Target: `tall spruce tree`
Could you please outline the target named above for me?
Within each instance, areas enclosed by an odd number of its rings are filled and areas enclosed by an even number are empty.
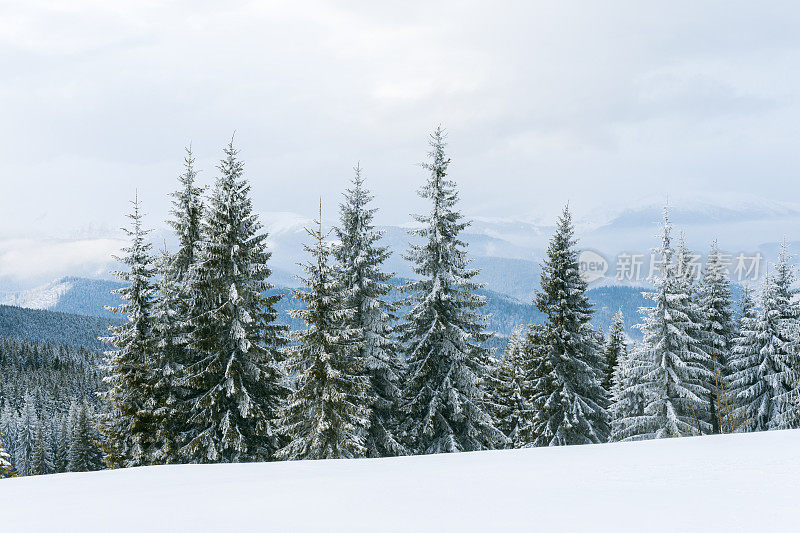
[[[709,400],[712,417],[712,433],[729,433],[733,431],[732,407],[726,385],[733,340],[737,334],[737,328],[732,309],[730,282],[724,259],[715,240],[711,246],[697,295],[702,317],[701,329],[703,334],[704,348],[710,359],[709,369],[714,377],[709,386],[711,393]]]
[[[614,384],[615,380],[614,376],[618,374],[618,368],[621,359],[625,357],[627,350],[627,346],[624,327],[624,318],[621,310],[618,310],[613,319],[608,338],[603,349],[603,358],[605,362],[605,373],[602,385],[609,399],[613,397]]]
[[[26,391],[22,408],[20,428],[16,435],[17,440],[15,454],[16,463],[19,474],[24,476],[31,475],[33,468],[33,461],[39,417],[34,396],[30,391]]]
[[[54,466],[57,473],[68,472],[68,462],[69,448],[71,440],[71,436],[68,421],[68,416],[65,415],[59,420],[54,432],[54,438],[55,442],[54,451]]]
[[[159,267],[160,282],[155,312],[157,340],[155,378],[155,395],[158,407],[155,413],[158,422],[152,461],[156,463],[174,463],[183,460],[180,450],[185,443],[185,436],[188,431],[188,393],[184,384],[186,365],[193,359],[189,344],[192,339],[192,318],[203,311],[201,302],[195,300],[197,293],[192,290],[191,277],[199,257],[202,237],[203,202],[202,198],[203,188],[196,186],[197,175],[192,149],[188,146],[184,160],[184,172],[179,176],[180,189],[172,193],[173,201],[169,223],[178,238],[178,247],[174,254],[163,253]]]
[[[493,388],[491,400],[496,427],[502,431],[508,439],[507,445],[512,448],[521,448],[532,444],[532,427],[534,416],[534,410],[525,395],[528,388],[525,352],[525,333],[517,328],[512,334],[501,361],[495,365],[492,382]]]
[[[330,250],[325,240],[327,236],[322,229],[321,203],[317,229],[307,231],[313,240],[313,246],[304,246],[312,259],[304,265],[306,277],[301,279],[305,289],[293,290],[294,295],[305,304],[305,308],[293,311],[291,315],[307,323],[307,329],[295,332],[296,346],[289,362],[289,370],[295,377],[295,387],[283,415],[283,430],[290,440],[286,447],[279,451],[279,457],[286,459],[329,459],[363,457],[367,452],[365,441],[370,422],[370,409],[373,399],[369,394],[370,380],[366,373],[366,361],[361,351],[360,330],[349,327],[357,310],[341,285],[341,280],[330,263]]]
[[[202,239],[203,199],[202,201],[203,188],[196,186],[197,173],[194,167],[195,160],[190,147],[186,149],[184,162],[185,168],[184,172],[179,178],[181,189],[173,193],[173,206],[171,211],[172,219],[167,221],[174,230],[178,238],[178,248],[174,255],[172,263],[176,283],[183,283],[189,275],[197,260]]]
[[[267,264],[271,254],[265,249],[267,235],[259,232],[261,228],[249,197],[250,187],[243,175],[243,166],[232,139],[218,168],[220,174],[209,202],[203,224],[201,249],[189,275],[189,297],[199,303],[190,322],[192,327],[190,348],[193,359],[186,367],[185,384],[188,388],[186,406],[188,428],[186,443],[179,454],[185,462],[242,462],[271,460],[282,443],[276,427],[278,412],[289,391],[282,367],[282,348],[286,343],[286,327],[275,322],[278,314],[275,307],[281,295],[264,295],[273,287],[268,281],[271,271]]]
[[[643,330],[644,339],[637,357],[637,364],[631,366],[633,385],[631,392],[643,394],[645,402],[644,413],[640,415],[622,420],[630,439],[675,437],[705,433],[711,431],[707,384],[713,380],[700,337],[696,308],[691,298],[691,287],[681,266],[682,256],[676,257],[671,244],[671,224],[665,207],[661,245],[656,251],[660,258],[662,272],[653,280],[656,290],[645,295],[654,301],[654,306],[641,308],[644,322],[638,326]]]
[[[756,308],[749,288],[745,285],[745,291],[742,297],[738,322],[738,334],[733,340],[732,354],[729,363],[729,374],[726,380],[734,408],[733,420],[736,427],[743,431],[763,431],[768,429],[773,410],[773,388],[775,368],[769,349],[761,350],[766,347],[765,340],[769,338],[768,318],[771,312]],[[766,293],[771,282],[766,276],[762,283],[762,293]]]
[[[788,248],[788,244],[785,240],[781,245],[778,260],[775,266],[774,281],[774,305],[780,316],[781,335],[785,344],[776,354],[778,369],[777,377],[779,381],[776,385],[779,391],[775,398],[778,410],[777,414],[770,422],[771,429],[795,429],[800,427],[800,333],[798,321],[800,317],[800,303],[797,299],[796,276]]]
[[[455,182],[446,177],[450,159],[446,156],[444,133],[440,126],[431,136],[429,159],[422,167],[431,173],[426,184],[418,191],[421,197],[432,202],[431,211],[426,215],[414,215],[415,220],[423,226],[410,232],[423,240],[423,244],[413,244],[406,258],[413,263],[413,271],[423,279],[407,283],[405,289],[409,294],[403,303],[410,308],[403,327],[402,339],[406,346],[408,368],[404,391],[402,431],[409,448],[419,454],[467,451],[489,449],[505,443],[505,437],[493,424],[491,415],[484,410],[489,350],[481,345],[491,336],[485,330],[485,317],[478,312],[486,300],[475,292],[481,286],[472,280],[479,272],[470,268],[465,244],[458,235],[469,225],[455,208],[458,198]]]
[[[611,428],[610,442],[618,442],[628,438],[637,438],[638,434],[635,431],[635,425],[645,413],[646,399],[644,388],[640,385],[637,379],[642,373],[643,368],[651,368],[652,366],[646,358],[647,354],[643,352],[639,345],[634,344],[631,348],[624,351],[620,354],[613,378],[612,387],[611,406],[610,410],[612,419]]]
[[[86,403],[83,402],[77,412],[70,441],[68,469],[71,472],[84,472],[100,470],[103,466],[102,454],[98,444],[100,436],[97,432]]]
[[[338,274],[345,297],[344,307],[354,310],[346,320],[346,327],[356,332],[356,340],[360,345],[360,358],[364,361],[366,374],[370,380],[370,424],[365,443],[368,457],[385,457],[405,454],[405,449],[395,435],[398,419],[397,407],[400,399],[400,381],[403,369],[402,348],[395,337],[391,324],[395,319],[396,306],[385,300],[391,289],[389,281],[393,275],[382,271],[382,265],[390,254],[388,247],[378,244],[385,232],[375,230],[373,220],[376,209],[367,207],[373,197],[364,186],[360,166],[356,166],[352,186],[344,195],[344,201],[340,206],[340,225],[335,230],[339,241],[332,251],[338,263]]]
[[[151,244],[145,240],[148,231],[143,229],[138,195],[133,202],[133,212],[127,216],[132,220],[132,229],[124,229],[131,241],[129,246],[123,249],[125,255],[116,259],[128,268],[115,274],[127,284],[115,292],[125,301],[121,306],[112,309],[115,313],[125,315],[127,319],[123,324],[110,326],[113,335],[105,340],[117,348],[106,353],[107,359],[103,366],[107,374],[104,380],[109,386],[101,395],[107,404],[106,412],[99,421],[100,430],[105,437],[103,444],[106,464],[112,468],[139,466],[149,464],[155,429],[153,425],[151,368],[154,348],[153,319],[152,312],[154,293],[152,279],[154,272]]]
[[[797,405],[792,399],[796,398],[797,346],[797,305],[794,301],[794,275],[789,262],[788,252],[784,243],[774,273],[768,273],[762,281],[759,310],[751,310],[751,305],[745,300],[746,309],[741,320],[741,334],[735,341],[734,356],[731,366],[730,384],[737,406],[736,416],[745,431],[757,431],[792,428],[797,425]]]
[[[38,424],[30,474],[31,475],[43,475],[55,472],[53,452],[48,435],[49,431],[45,427],[45,420],[40,420]]]
[[[545,342],[553,389],[543,405],[545,411],[535,430],[539,440],[536,444],[552,446],[606,442],[609,435],[608,397],[600,382],[604,363],[595,333],[589,324],[593,311],[586,295],[586,282],[580,277],[576,244],[570,211],[566,206],[558,221],[555,234],[551,240],[542,269],[541,287],[536,296],[536,308],[546,315]]]
[[[151,368],[152,394],[150,400],[154,418],[154,429],[152,453],[149,462],[153,464],[169,464],[179,460],[179,451],[183,442],[183,432],[186,428],[184,404],[186,389],[182,382],[183,378],[186,346],[184,332],[184,324],[180,315],[182,307],[180,289],[175,278],[178,272],[174,265],[176,257],[164,250],[158,262],[158,274],[157,295],[153,309],[155,351]]]
[[[709,391],[707,408],[704,412],[705,421],[711,426],[709,433],[719,433],[719,419],[716,400],[717,382],[714,362],[710,351],[713,346],[710,341],[712,337],[706,330],[708,322],[704,307],[707,302],[703,300],[700,292],[702,288],[699,255],[695,255],[688,247],[686,243],[685,233],[681,231],[675,253],[678,281],[683,284],[683,292],[689,296],[685,304],[686,322],[687,326],[686,331],[692,338],[690,345],[695,351],[696,358],[704,365],[707,371],[706,375],[708,380],[703,386]],[[725,268],[721,264],[718,268]]]

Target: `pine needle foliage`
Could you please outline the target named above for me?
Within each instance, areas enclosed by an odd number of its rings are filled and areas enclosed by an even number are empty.
[[[296,345],[288,362],[289,372],[295,376],[295,386],[283,415],[283,431],[291,441],[279,453],[279,457],[286,459],[329,459],[363,457],[367,452],[365,441],[370,422],[372,398],[369,394],[370,384],[357,330],[349,326],[356,311],[350,304],[330,259],[331,253],[322,228],[322,214],[320,205],[320,216],[315,229],[306,229],[314,245],[305,247],[312,259],[303,265],[307,276],[301,279],[304,288],[293,291],[296,297],[305,304],[305,308],[293,311],[291,316],[304,320],[308,329],[294,332]]]
[[[479,272],[470,268],[465,243],[459,235],[470,225],[455,208],[459,200],[455,182],[448,178],[449,159],[445,152],[445,133],[440,126],[431,136],[429,161],[421,166],[430,173],[428,179],[418,194],[432,205],[429,214],[413,216],[421,227],[410,231],[423,243],[412,245],[406,257],[421,280],[408,282],[405,288],[408,294],[403,303],[410,309],[405,319],[402,336],[406,351],[408,369],[405,384],[402,409],[404,417],[401,427],[408,447],[418,454],[444,453],[488,449],[504,444],[506,438],[493,424],[492,416],[484,408],[490,351],[482,345],[491,335],[485,331],[486,318],[478,312],[486,300],[475,292],[482,286],[472,280]]]
[[[205,211],[199,255],[189,273],[188,290],[191,299],[197,302],[190,323],[192,329],[189,346],[192,359],[186,367],[187,406],[187,428],[186,443],[180,451],[182,462],[243,462],[271,460],[282,443],[277,426],[278,413],[289,391],[281,363],[283,356],[281,350],[287,343],[286,327],[276,323],[278,295],[265,295],[272,287],[268,280],[271,274],[265,234],[252,207],[250,186],[244,176],[244,166],[231,139],[218,168],[220,174]]]

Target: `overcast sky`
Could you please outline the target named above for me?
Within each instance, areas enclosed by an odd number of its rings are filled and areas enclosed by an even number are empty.
[[[795,2],[661,2],[538,2],[372,2],[200,2],[0,1],[0,238],[102,236],[115,231],[137,187],[155,226],[163,219],[182,164],[183,148],[191,141],[205,182],[213,181],[221,149],[235,130],[258,210],[313,214],[320,195],[333,206],[359,160],[382,209],[380,223],[401,223],[420,207],[414,192],[425,176],[417,164],[425,157],[427,134],[440,122],[449,132],[453,176],[461,185],[464,211],[471,215],[548,219],[568,200],[579,214],[631,205],[648,195],[745,197],[751,193],[770,200],[792,200],[798,196],[800,169],[800,10]]]

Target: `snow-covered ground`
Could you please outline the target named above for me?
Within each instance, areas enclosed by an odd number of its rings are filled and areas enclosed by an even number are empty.
[[[156,467],[83,474],[65,474],[0,481],[0,530],[11,532],[133,532],[344,531],[348,532],[581,531],[796,531],[800,522],[800,435],[800,430],[633,443],[369,460],[353,460],[256,464]]]

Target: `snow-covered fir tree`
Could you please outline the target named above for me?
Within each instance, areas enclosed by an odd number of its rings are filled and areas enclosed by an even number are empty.
[[[618,310],[614,317],[612,324],[609,330],[609,334],[603,349],[603,358],[605,362],[605,373],[602,385],[606,391],[608,398],[612,397],[614,386],[615,376],[618,375],[618,368],[620,360],[626,356],[627,348],[624,325],[624,318],[621,310]]]
[[[738,335],[732,340],[732,352],[728,363],[729,373],[726,379],[727,386],[734,408],[733,416],[734,426],[743,431],[763,431],[768,429],[773,410],[772,404],[773,390],[772,386],[775,367],[768,349],[762,352],[766,345],[762,344],[767,338],[769,311],[756,307],[749,287],[745,286],[741,302],[738,323]],[[762,294],[766,293],[771,282],[768,275],[762,282]]]
[[[456,185],[447,175],[449,160],[445,153],[444,131],[439,126],[431,137],[429,161],[422,166],[431,174],[426,182],[418,194],[432,204],[428,214],[413,217],[422,227],[410,231],[424,241],[420,244],[413,244],[407,256],[420,280],[409,282],[405,288],[409,294],[404,303],[410,309],[403,325],[402,339],[406,346],[408,371],[404,389],[402,409],[404,417],[401,426],[405,441],[413,453],[424,454],[489,449],[505,444],[505,436],[493,425],[492,416],[484,410],[489,350],[482,345],[490,336],[485,330],[485,317],[478,312],[486,300],[475,292],[481,286],[472,280],[479,272],[470,268],[465,244],[459,236],[469,224],[455,208],[458,201]]]
[[[389,281],[393,275],[382,271],[382,265],[390,254],[388,247],[379,245],[384,232],[375,230],[373,220],[377,209],[368,207],[373,197],[364,186],[360,166],[356,166],[351,189],[347,190],[340,208],[340,225],[334,229],[339,241],[332,250],[337,262],[341,288],[345,296],[344,307],[354,311],[346,318],[346,326],[355,332],[355,339],[360,345],[360,358],[364,361],[366,374],[370,380],[370,422],[365,443],[368,457],[384,457],[404,454],[406,450],[395,435],[398,422],[397,408],[400,398],[400,381],[403,369],[402,348],[394,335],[391,325],[397,307],[385,300],[391,289]]]
[[[195,160],[191,148],[187,148],[184,161],[185,169],[183,174],[179,178],[181,188],[172,194],[173,200],[173,206],[171,212],[172,217],[168,222],[175,232],[178,238],[178,248],[174,255],[172,264],[176,283],[183,283],[197,260],[202,237],[203,201],[202,199],[203,189],[196,185],[197,172],[194,167]]]
[[[711,391],[710,404],[712,419],[712,432],[717,433],[731,433],[734,427],[731,399],[726,387],[729,361],[732,349],[733,340],[737,335],[737,325],[733,315],[730,282],[723,256],[715,240],[708,254],[702,279],[697,290],[697,297],[702,317],[701,330],[703,334],[704,349],[711,359],[709,369],[714,375],[713,381],[708,385]]]
[[[182,444],[182,433],[186,428],[184,401],[186,390],[182,383],[186,348],[183,323],[179,314],[182,308],[181,292],[175,278],[178,271],[175,267],[176,257],[164,250],[158,262],[158,272],[157,295],[153,308],[155,350],[151,367],[152,395],[148,400],[148,409],[152,410],[154,418],[154,427],[153,444],[149,460],[150,464],[169,464],[179,460],[179,451]]]
[[[800,427],[800,330],[798,322],[800,315],[800,303],[797,299],[796,276],[788,248],[788,243],[784,240],[781,246],[773,277],[774,283],[774,305],[779,314],[782,336],[785,341],[784,347],[776,352],[776,361],[778,365],[777,384],[778,393],[775,398],[778,411],[770,423],[770,429],[794,429]]]
[[[551,383],[555,386],[542,406],[545,410],[535,429],[539,445],[567,445],[605,442],[609,435],[608,395],[600,384],[604,363],[595,333],[589,324],[593,311],[586,295],[587,284],[580,276],[574,231],[570,210],[566,206],[558,221],[555,233],[549,244],[546,258],[542,266],[541,287],[536,296],[536,306],[546,316],[545,333],[545,345],[550,364]]]
[[[9,453],[5,447],[4,442],[0,438],[0,479],[8,478],[16,476],[16,472],[11,462]]]
[[[701,274],[699,258],[699,254],[695,254],[687,247],[685,233],[681,231],[675,252],[678,280],[684,284],[683,293],[690,295],[685,307],[685,312],[688,326],[685,331],[694,338],[691,345],[699,348],[697,355],[698,360],[702,362],[708,371],[709,381],[703,384],[709,392],[708,401],[708,408],[705,414],[705,421],[711,425],[710,433],[719,433],[719,417],[717,413],[716,392],[718,387],[714,363],[710,350],[712,346],[710,342],[712,336],[705,330],[708,323],[703,307],[706,302],[701,299]],[[717,268],[724,268],[721,264]]]
[[[512,448],[522,448],[532,443],[532,427],[534,416],[533,410],[525,395],[528,386],[527,379],[528,373],[525,364],[525,333],[520,329],[515,329],[511,336],[501,361],[495,364],[492,380],[492,388],[491,401],[496,427],[504,433],[508,440],[507,445]]]
[[[638,376],[642,374],[642,369],[651,367],[650,362],[644,358],[648,355],[642,351],[640,345],[634,344],[629,348],[621,353],[613,377],[610,413],[612,422],[609,442],[617,442],[636,435],[631,428],[644,415],[646,403],[644,390],[637,381]]]
[[[72,430],[70,442],[68,468],[69,472],[83,472],[100,470],[103,466],[103,458],[98,443],[100,438],[85,401],[78,409]]]
[[[45,428],[45,421],[41,420],[38,424],[30,474],[31,475],[42,475],[54,473],[55,469],[51,444],[49,437],[49,428]]]
[[[186,388],[183,384],[186,364],[191,360],[192,318],[198,312],[202,312],[200,305],[194,298],[197,294],[192,291],[191,275],[199,257],[202,235],[203,202],[202,197],[203,189],[196,185],[197,173],[194,166],[194,156],[189,146],[184,159],[184,172],[179,176],[180,189],[172,194],[173,200],[169,224],[174,230],[178,240],[178,249],[172,254],[163,253],[159,267],[158,299],[155,308],[157,337],[154,398],[157,406],[158,432],[152,458],[153,463],[171,463],[181,461],[180,451],[187,431],[188,406]]]
[[[111,310],[128,318],[123,324],[111,326],[112,336],[107,339],[117,349],[106,352],[107,359],[103,367],[107,374],[104,379],[108,388],[100,394],[107,404],[107,410],[99,421],[99,427],[105,438],[103,444],[106,464],[112,468],[140,466],[149,464],[154,433],[152,405],[152,381],[151,368],[154,348],[153,311],[154,286],[152,280],[154,272],[151,244],[145,240],[148,230],[143,229],[138,195],[133,202],[133,212],[128,215],[132,222],[132,228],[124,230],[130,240],[130,245],[123,249],[125,255],[116,259],[128,268],[115,274],[126,283],[124,287],[115,291],[124,301],[122,305]]]
[[[352,305],[330,260],[331,253],[322,228],[322,204],[316,229],[306,229],[313,241],[313,246],[304,246],[311,259],[303,265],[307,276],[300,278],[304,288],[293,290],[294,295],[304,304],[306,308],[292,311],[292,316],[306,322],[307,329],[293,332],[297,344],[289,361],[289,372],[295,376],[295,386],[283,414],[283,431],[290,441],[279,453],[279,457],[286,459],[329,459],[362,457],[367,453],[366,440],[370,422],[372,398],[370,394],[370,382],[358,330],[350,327],[356,309]]]
[[[280,364],[282,359],[281,349],[286,343],[286,327],[276,323],[278,295],[264,295],[274,287],[268,282],[271,272],[268,263],[271,254],[265,248],[266,233],[260,233],[261,226],[252,206],[249,184],[243,175],[243,165],[232,139],[218,168],[220,173],[206,208],[199,254],[189,274],[189,297],[200,304],[193,310],[190,348],[193,359],[187,366],[185,383],[189,389],[185,405],[188,427],[186,443],[180,451],[180,459],[188,463],[270,461],[281,444],[277,426],[278,410],[289,392],[285,375]]]
[[[31,475],[33,470],[33,461],[39,418],[34,397],[30,391],[26,391],[24,398],[19,429],[16,433],[16,449],[14,455],[16,460],[15,464],[19,473],[24,476]]]
[[[6,450],[9,454],[9,459],[12,465],[16,463],[15,456],[15,443],[18,442],[17,435],[16,412],[12,407],[10,402],[6,401],[0,415],[0,441],[6,443]]]
[[[643,415],[622,419],[629,439],[676,437],[706,433],[711,430],[708,385],[713,379],[700,338],[696,304],[692,300],[689,279],[681,269],[682,256],[676,257],[671,244],[671,224],[665,207],[661,244],[656,252],[660,258],[660,273],[652,280],[656,290],[645,295],[654,301],[654,306],[641,308],[643,323],[638,325],[643,330],[644,338],[636,357],[636,364],[630,366],[634,385],[630,388],[632,393],[642,393],[646,402]]]
[[[552,365],[547,340],[547,330],[543,324],[530,324],[525,334],[525,341],[521,346],[523,365],[526,370],[525,387],[523,391],[523,395],[531,407],[533,413],[530,431],[529,445],[546,445],[549,441],[545,439],[543,433],[547,428],[546,420],[548,415],[547,404],[549,398],[554,394],[556,387],[552,370]]]
[[[62,416],[54,432],[54,437],[56,445],[54,447],[54,465],[56,472],[64,472],[68,471],[69,455],[69,450],[71,442],[71,435],[68,416]]]
[[[735,418],[745,431],[758,431],[789,428],[795,426],[797,406],[790,402],[796,393],[793,381],[797,366],[793,366],[796,349],[796,331],[797,309],[794,301],[793,276],[787,251],[784,245],[774,272],[767,273],[762,282],[758,309],[754,309],[751,303],[745,298],[740,325],[740,335],[734,340],[734,351],[731,363],[730,388],[737,407]]]

